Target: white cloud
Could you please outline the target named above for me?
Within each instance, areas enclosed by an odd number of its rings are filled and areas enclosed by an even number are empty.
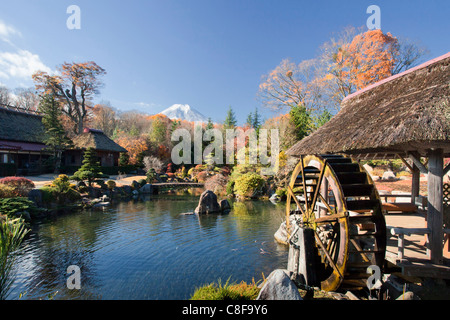
[[[8,25],[2,21],[0,19],[0,39],[12,45],[12,43],[10,39],[13,36],[22,36],[20,32],[17,29],[10,25]]]
[[[8,79],[13,78],[31,79],[31,75],[35,72],[39,70],[44,71],[48,73],[54,73],[51,69],[42,62],[39,56],[28,51],[20,49],[17,53],[9,52],[0,52],[0,78]]]

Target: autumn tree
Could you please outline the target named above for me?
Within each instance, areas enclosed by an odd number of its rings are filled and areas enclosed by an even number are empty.
[[[40,99],[39,95],[36,94],[34,88],[17,88],[14,90],[15,100],[15,105],[26,110],[30,110],[34,111],[38,109],[38,104],[39,106]]]
[[[91,98],[98,93],[103,84],[100,77],[107,73],[105,70],[92,61],[81,63],[64,63],[58,67],[59,74],[51,75],[46,72],[40,71],[34,73],[32,77],[35,82],[36,89],[42,93],[47,94],[53,94],[56,100],[61,103],[63,113],[70,119],[73,124],[73,133],[78,134],[83,133],[83,127],[90,108],[89,103]]]
[[[329,104],[338,108],[343,98],[371,84],[403,71],[417,64],[426,52],[424,48],[408,40],[400,40],[389,33],[383,33],[380,29],[363,32],[352,27],[345,29],[336,37],[331,39],[322,46],[320,58],[322,71],[321,80],[323,96],[327,98]]]
[[[5,105],[9,105],[11,101],[11,95],[10,91],[7,87],[3,86],[0,86],[0,104]]]
[[[97,104],[93,107],[92,112],[92,117],[90,120],[90,125],[94,128],[102,130],[108,137],[112,137],[115,129],[117,121],[116,116],[116,111],[107,103],[100,103],[102,104]]]
[[[262,81],[259,87],[258,96],[258,100],[266,107],[274,111],[283,111],[288,110],[292,107],[300,105],[305,106],[308,111],[314,111],[319,109],[317,95],[319,94],[317,85],[316,68],[317,61],[313,59],[304,61],[298,64],[295,63],[289,59],[284,59],[277,67],[262,77]]]

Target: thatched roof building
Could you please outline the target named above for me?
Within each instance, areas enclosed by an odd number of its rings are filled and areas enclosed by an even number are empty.
[[[127,150],[119,145],[103,133],[103,131],[95,129],[85,128],[83,133],[78,135],[72,139],[76,149],[82,149],[93,148],[99,151],[124,152],[127,152]]]
[[[394,158],[396,154],[406,156],[408,152],[418,151],[421,155],[426,154],[426,150],[432,148],[443,148],[445,156],[450,156],[450,53],[449,53],[402,73],[388,78],[346,97],[342,102],[340,111],[327,123],[315,132],[297,143],[287,151],[287,155],[296,156],[311,154],[338,153],[351,154],[355,156],[375,158],[379,157]]]
[[[41,116],[34,114],[21,112],[1,107],[0,108],[0,140],[43,144],[43,137],[44,129]]]

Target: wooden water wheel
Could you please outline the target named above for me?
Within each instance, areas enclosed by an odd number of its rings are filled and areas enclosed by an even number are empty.
[[[314,255],[317,262],[315,268],[317,283],[323,291],[334,291],[340,288],[352,289],[366,287],[368,277],[367,268],[372,265],[377,265],[382,269],[384,262],[386,243],[386,226],[378,193],[369,174],[357,163],[352,162],[350,158],[338,155],[310,155],[302,156],[292,175],[288,189],[286,215],[286,224],[289,238],[292,238],[295,228],[299,226],[313,229],[315,241]]]

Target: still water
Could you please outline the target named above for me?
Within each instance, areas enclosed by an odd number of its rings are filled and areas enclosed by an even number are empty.
[[[223,284],[228,278],[232,282],[260,280],[276,268],[286,268],[288,251],[286,247],[275,242],[273,236],[283,219],[284,204],[275,205],[268,201],[233,202],[233,209],[229,214],[200,216],[181,214],[193,211],[198,202],[198,196],[161,195],[142,200],[117,203],[105,210],[90,210],[66,215],[34,225],[31,235],[25,242],[17,264],[17,280],[8,299],[17,299],[21,293],[23,299],[47,299],[49,295],[56,299],[167,299],[172,300],[189,299],[196,287],[221,280]],[[67,289],[68,265],[78,265],[81,270],[81,290]]]

